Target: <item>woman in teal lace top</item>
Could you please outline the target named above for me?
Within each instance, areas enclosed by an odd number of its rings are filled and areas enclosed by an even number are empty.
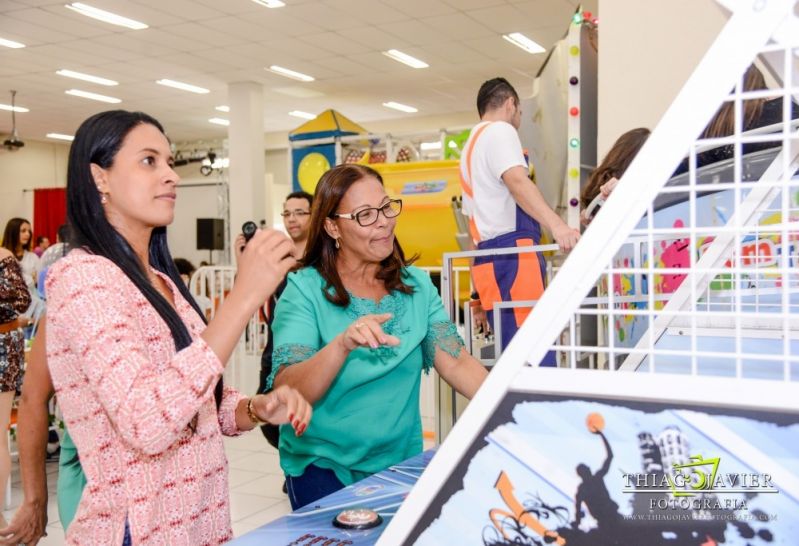
[[[274,327],[274,368],[266,386],[292,385],[314,405],[314,419],[303,435],[280,434],[280,461],[286,476],[290,501],[295,509],[422,451],[422,436],[419,400],[421,373],[434,365],[438,373],[459,392],[471,399],[488,372],[467,353],[427,273],[409,265],[393,233],[402,203],[387,196],[379,173],[362,165],[339,165],[322,176],[315,193],[308,244],[302,268],[288,276],[287,286],[277,305]]]

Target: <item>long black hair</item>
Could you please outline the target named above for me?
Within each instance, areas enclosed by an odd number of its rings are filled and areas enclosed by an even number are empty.
[[[19,259],[21,256],[17,254],[21,239],[20,234],[21,229],[24,224],[28,224],[30,227],[30,222],[23,218],[16,217],[9,220],[6,225],[3,236],[2,245],[10,251]],[[30,251],[32,239],[32,232],[26,244],[22,246],[23,254],[24,256],[24,251]]]
[[[145,297],[169,327],[177,352],[188,347],[193,341],[186,326],[172,306],[149,281],[144,266],[129,243],[108,221],[105,215],[91,170],[91,164],[95,164],[104,169],[110,168],[128,133],[140,124],[150,124],[165,134],[162,124],[145,113],[114,110],[95,114],[83,122],[76,133],[70,150],[67,174],[67,220],[70,227],[70,248],[84,248],[93,254],[107,258],[119,267]],[[194,309],[203,321],[207,322],[203,313],[179,275],[168,247],[166,226],[153,229],[149,244],[149,260],[151,266],[169,277],[185,299]],[[217,408],[221,403],[223,385],[221,377],[214,391]]]

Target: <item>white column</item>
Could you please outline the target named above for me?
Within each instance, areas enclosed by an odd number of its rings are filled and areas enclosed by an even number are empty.
[[[228,135],[228,143],[230,164],[229,168],[230,242],[231,246],[243,223],[249,220],[257,222],[267,214],[262,208],[264,187],[265,165],[263,88],[261,84],[252,82],[238,82],[228,84],[228,100],[230,108]]]

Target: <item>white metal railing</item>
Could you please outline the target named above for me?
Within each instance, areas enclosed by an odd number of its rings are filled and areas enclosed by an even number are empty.
[[[489,359],[483,359],[475,350],[475,339],[472,332],[471,315],[468,303],[458,299],[460,273],[465,270],[469,271],[468,267],[456,267],[452,264],[457,260],[471,260],[477,257],[526,254],[536,252],[549,253],[559,251],[558,244],[543,245],[451,252],[443,254],[441,273],[441,295],[444,307],[453,322],[459,323],[459,309],[463,308],[462,332],[472,353],[488,367],[493,366],[497,358],[501,329],[496,327],[501,321],[497,319],[501,308],[495,308],[495,330],[493,335],[495,356]],[[436,437],[440,442],[445,437],[466,405],[466,400],[440,379],[436,392]],[[553,264],[554,260],[558,255],[544,254],[546,262],[547,278],[551,278],[556,268]]]

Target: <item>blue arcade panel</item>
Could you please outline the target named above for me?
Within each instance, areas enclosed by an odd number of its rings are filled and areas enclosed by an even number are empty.
[[[380,472],[332,494],[311,505],[302,508],[250,532],[230,542],[231,546],[289,545],[296,546],[365,546],[374,544],[383,532],[397,510],[435,453],[430,450]],[[334,518],[344,510],[365,508],[375,511],[383,521],[379,526],[365,530],[347,530],[336,527],[333,522]]]

